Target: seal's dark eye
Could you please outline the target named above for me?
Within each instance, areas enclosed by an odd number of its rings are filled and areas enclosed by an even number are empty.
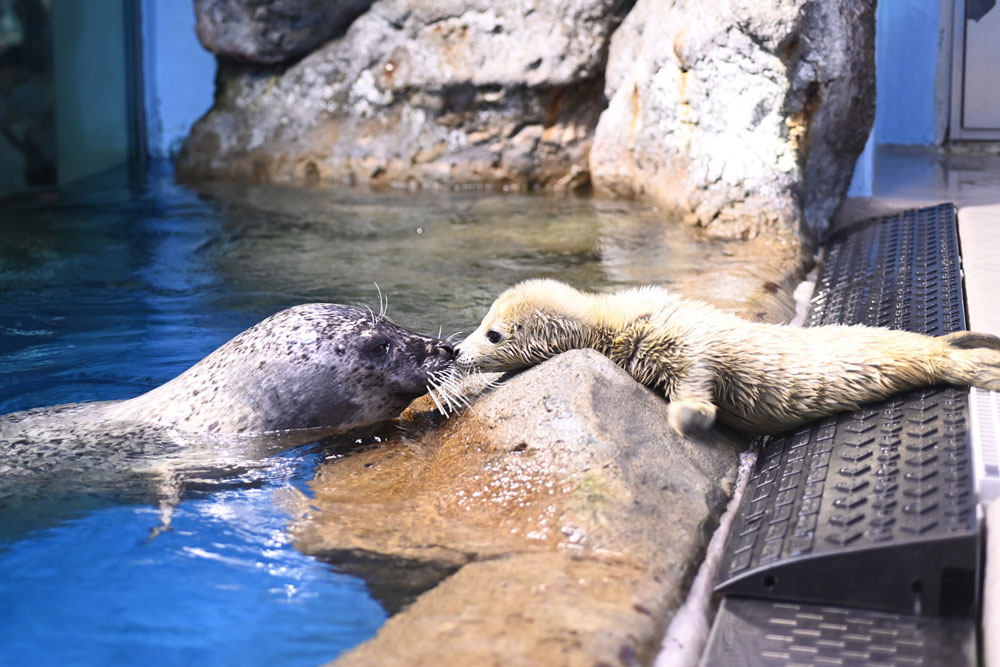
[[[377,357],[383,357],[387,355],[390,349],[390,343],[386,341],[383,341],[371,347],[369,351],[372,356]]]
[[[489,330],[486,334],[487,340],[492,344],[496,344],[500,342],[503,336],[498,332],[494,330]]]

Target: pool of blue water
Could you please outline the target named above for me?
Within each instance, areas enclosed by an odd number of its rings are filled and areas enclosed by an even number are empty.
[[[719,249],[663,227],[661,218],[629,204],[554,197],[287,189],[273,186],[178,186],[161,166],[139,179],[114,172],[74,188],[33,193],[0,201],[0,414],[55,404],[130,398],[169,380],[240,331],[287,305],[319,301],[378,306],[378,290],[388,295],[390,319],[426,333],[470,331],[501,287],[528,277],[558,277],[582,286],[605,287],[636,282],[665,282],[704,270]],[[63,665],[320,664],[372,636],[387,617],[362,581],[295,551],[286,534],[290,519],[277,498],[291,487],[305,493],[323,453],[302,447],[266,459],[246,484],[237,473],[216,488],[184,495],[173,513],[172,530],[149,539],[161,519],[155,503],[135,500],[61,506],[28,530],[0,536],[0,665]]]
[[[0,535],[0,665],[127,665],[257,664],[316,665],[372,636],[387,616],[360,579],[335,573],[331,568],[294,550],[285,532],[289,520],[273,496],[290,485],[304,490],[320,455],[293,450],[268,462],[249,485],[235,480],[223,490],[183,499],[173,514],[172,530],[148,539],[160,519],[153,504],[109,506],[87,512],[59,513],[50,524],[25,535]],[[222,205],[155,176],[138,188],[110,187],[41,195],[26,202],[4,202],[0,217],[0,414],[55,403],[129,398],[168,380],[242,329],[278,309],[310,298],[285,285],[272,290],[239,288],[215,270],[220,236],[228,233]]]

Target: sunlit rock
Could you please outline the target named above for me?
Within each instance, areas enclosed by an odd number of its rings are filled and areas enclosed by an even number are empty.
[[[620,655],[649,657],[658,645],[665,623],[680,604],[729,493],[743,439],[721,429],[700,443],[674,435],[665,421],[666,402],[594,351],[571,351],[511,379],[473,401],[472,408],[424,435],[326,463],[317,475],[307,514],[294,530],[299,549],[379,582],[378,568],[358,568],[359,560],[390,557],[394,572],[403,558],[418,565],[415,570],[457,571],[389,620],[377,637],[342,658],[343,664],[599,664],[618,664]]]
[[[589,163],[597,189],[620,195],[653,197],[720,236],[742,238],[765,234],[790,237],[804,231],[810,236],[823,231],[847,190],[857,156],[862,150],[874,118],[874,0],[794,0],[786,2],[675,0],[639,0],[612,39],[605,89],[610,104],[599,121]]]

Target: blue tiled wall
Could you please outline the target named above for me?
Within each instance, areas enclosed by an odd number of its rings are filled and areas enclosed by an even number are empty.
[[[195,33],[195,15],[192,0],[142,0],[146,124],[149,156],[153,158],[168,158],[175,155],[194,122],[210,108],[213,100],[216,63],[214,56],[201,46]]]

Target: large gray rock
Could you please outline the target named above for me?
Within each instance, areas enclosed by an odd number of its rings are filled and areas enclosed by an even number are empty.
[[[724,237],[798,234],[801,224],[811,236],[823,231],[847,189],[856,158],[861,153],[874,117],[874,0],[718,0],[639,0],[612,39],[605,90],[610,102],[598,125],[590,162],[595,185],[602,191],[631,196],[647,195],[679,210],[689,219]]]
[[[291,67],[243,66],[232,60],[267,62],[294,53],[319,38],[298,31],[305,24],[294,10],[282,15],[275,7],[307,8],[310,2],[288,0],[268,9],[254,0],[203,1],[214,37],[203,37],[222,56],[216,107],[195,126],[178,159],[177,172],[182,179],[225,178],[238,180],[316,183],[325,181],[447,187],[494,185],[515,188],[577,189],[593,184],[607,194],[652,197],[719,237],[763,237],[796,243],[822,234],[843,196],[874,118],[874,0],[720,0],[638,0],[558,0],[537,5],[524,0],[498,5],[487,0],[378,0],[346,30]],[[345,4],[316,5],[318,27],[332,10]]]
[[[215,108],[196,124],[176,163],[181,178],[217,177],[292,182],[342,181],[428,185],[496,184],[517,187],[539,186],[569,188],[590,184],[586,166],[594,126],[602,107],[603,72],[610,35],[621,19],[622,0],[559,0],[538,4],[521,0],[499,4],[485,0],[380,0],[354,22],[342,38],[331,41],[285,71],[244,70],[231,64],[220,69],[220,88]]]
[[[208,50],[225,59],[268,65],[279,63],[304,55],[326,41],[342,33],[353,20],[371,5],[372,0],[195,0],[196,30],[202,45]]]
[[[357,572],[358,560],[386,559],[398,573],[406,562],[419,564],[418,571],[458,571],[391,618],[375,638],[342,658],[339,664],[420,665],[583,665],[649,662],[659,644],[666,621],[680,605],[733,484],[742,438],[721,430],[702,443],[679,438],[665,422],[666,402],[593,350],[574,350],[527,371],[473,402],[472,408],[423,437],[407,439],[325,464],[313,482],[314,497],[306,500],[307,514],[294,531],[299,549]]]

